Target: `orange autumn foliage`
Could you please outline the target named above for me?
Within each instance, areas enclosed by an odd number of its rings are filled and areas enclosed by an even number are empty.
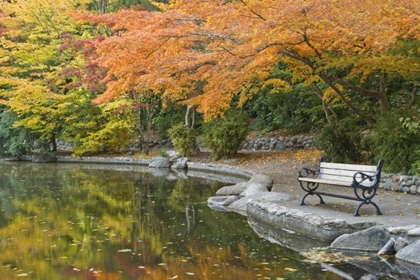
[[[376,99],[383,110],[387,110],[387,100],[383,89],[366,91],[328,74],[328,70],[342,67],[350,69],[349,77],[359,77],[364,78],[377,71],[387,74],[397,74],[409,79],[418,75],[420,63],[418,57],[393,55],[388,52],[403,40],[417,40],[420,36],[420,2],[404,0],[379,0],[368,4],[361,0],[345,0],[341,1],[319,0],[204,1],[194,0],[179,0],[162,7],[162,12],[152,12],[128,10],[113,14],[99,15],[84,13],[74,14],[79,19],[111,27],[114,35],[97,45],[100,64],[108,69],[108,89],[94,102],[102,103],[131,90],[141,91],[144,87],[163,92],[166,97],[196,106],[204,115],[207,120],[230,107],[232,99],[256,83],[263,81],[269,76],[274,65],[281,61],[293,61],[292,65],[296,70],[306,67],[306,78],[323,81],[345,100],[337,84],[361,94]],[[295,71],[297,76],[303,74],[299,71]]]

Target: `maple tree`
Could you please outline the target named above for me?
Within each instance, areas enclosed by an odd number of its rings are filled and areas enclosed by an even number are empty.
[[[303,80],[309,85],[321,85],[321,94],[324,101],[332,94],[338,97],[344,104],[369,123],[373,122],[370,115],[361,107],[351,102],[356,94],[374,100],[381,113],[385,114],[389,109],[387,82],[390,76],[399,76],[411,84],[413,94],[416,94],[416,80],[418,76],[419,56],[414,52],[416,48],[406,51],[395,51],[406,41],[417,41],[419,37],[419,26],[420,8],[418,2],[382,0],[366,5],[365,1],[328,1],[324,0],[296,1],[209,1],[179,0],[167,5],[160,5],[163,12],[136,11],[132,10],[103,15],[79,14],[77,18],[87,20],[93,23],[112,27],[116,34],[98,44],[99,63],[108,69],[107,81],[108,85],[105,94],[96,99],[97,103],[105,102],[124,92],[145,86],[157,91],[164,90],[165,96],[195,106],[205,114],[207,120],[227,109],[235,96],[240,95],[240,105],[250,97],[249,90],[255,82],[273,86],[280,90],[290,90],[290,82],[278,79],[268,79],[274,65],[280,61],[286,63],[290,72],[294,74],[292,81]],[[368,84],[372,79],[376,82]]]
[[[125,99],[122,105],[120,100],[98,107],[91,104],[91,100],[105,88],[100,82],[105,71],[89,60],[95,57],[92,41],[101,40],[100,36],[93,36],[100,32],[87,25],[78,25],[67,13],[71,8],[86,8],[89,1],[70,2],[66,1],[45,2],[37,0],[1,3],[2,22],[7,29],[2,30],[1,44],[2,60],[0,66],[0,103],[6,106],[7,111],[18,116],[11,125],[15,128],[24,127],[36,135],[35,139],[49,140],[54,151],[57,138],[73,142],[75,154],[106,149],[113,150],[125,145],[133,132],[132,112],[117,109],[129,102]],[[108,1],[98,1],[98,5],[109,5]]]
[[[60,12],[63,7],[63,2],[52,4],[35,1],[2,2],[1,9],[7,16],[3,18],[3,24],[8,27],[8,31],[2,36],[3,62],[0,69],[1,73],[0,79],[2,103],[21,118],[13,125],[17,127],[23,125],[35,132],[39,132],[41,138],[48,139],[53,136],[59,122],[53,121],[55,117],[55,106],[60,98],[52,89],[50,81],[60,63],[58,58],[57,47],[60,43],[59,37],[63,30],[68,30],[72,27],[77,28],[74,24],[69,27],[64,17],[60,16]]]

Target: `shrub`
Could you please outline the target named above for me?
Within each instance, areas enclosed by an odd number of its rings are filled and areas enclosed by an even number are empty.
[[[237,109],[232,109],[226,112],[225,118],[214,119],[204,124],[203,128],[204,130],[204,145],[211,150],[211,156],[213,160],[216,160],[234,155],[240,147],[248,133],[250,120],[247,114]]]
[[[325,155],[328,161],[348,163],[357,162],[363,160],[361,145],[361,141],[362,137],[360,128],[358,128],[356,123],[352,120],[347,120],[337,124],[329,124],[323,127],[323,128],[316,138],[316,145],[325,151]]]
[[[378,158],[384,159],[385,163],[385,170],[389,172],[402,172],[406,174],[414,173],[416,168],[417,154],[420,149],[420,144],[418,141],[418,133],[414,130],[410,130],[402,121],[401,114],[396,113],[392,113],[380,121],[376,129],[375,140],[375,153]]]
[[[196,138],[197,134],[196,130],[188,127],[181,123],[174,126],[168,130],[169,135],[176,150],[181,156],[190,156],[194,154],[197,150]]]
[[[420,109],[417,113],[413,112],[412,117],[405,117],[400,118],[400,122],[401,120],[405,129],[406,128],[414,135],[416,135],[417,140],[420,136],[420,121],[418,115],[419,117]],[[415,145],[415,148],[414,146],[412,152],[414,159],[414,161],[409,172],[416,175],[420,175],[420,145]]]
[[[7,157],[9,156],[20,157],[31,152],[32,145],[34,141],[37,137],[33,134],[27,129],[22,127],[13,127],[13,124],[18,120],[18,116],[15,113],[7,111],[7,108],[3,106],[0,106],[0,157]]]

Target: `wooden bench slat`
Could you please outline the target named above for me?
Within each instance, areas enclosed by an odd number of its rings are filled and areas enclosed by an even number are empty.
[[[308,182],[318,183],[323,184],[327,184],[345,186],[351,186],[351,181],[340,181],[324,179],[312,178],[299,178],[299,181]]]
[[[375,172],[377,168],[376,166],[365,165],[345,164],[330,163],[326,162],[321,162],[320,165],[321,169],[322,167],[334,169],[351,170],[356,172],[357,171]]]
[[[325,177],[321,178],[299,178],[299,181],[308,182],[310,182],[322,184],[336,185],[341,186],[346,186],[350,187],[351,186],[353,181],[351,180],[335,180],[335,178],[332,178]],[[370,181],[365,183],[363,183],[360,185],[367,187],[371,187]]]
[[[352,170],[342,170],[332,169],[320,168],[320,170],[319,174],[326,174],[340,176],[349,177],[353,178],[354,174],[360,171]],[[375,172],[362,172],[364,173],[371,176],[375,174]]]

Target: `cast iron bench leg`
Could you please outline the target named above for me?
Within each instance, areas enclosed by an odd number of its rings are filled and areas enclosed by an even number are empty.
[[[325,204],[325,203],[320,195],[315,193],[316,194],[312,193],[308,192],[310,193],[308,193],[302,198],[301,203],[300,205],[303,206],[301,205],[305,205],[304,201],[308,195],[317,195],[320,200],[320,204]]]
[[[359,210],[362,206],[366,204],[366,205],[371,204],[376,208],[376,214],[378,215],[382,215],[382,213],[379,208],[377,204],[371,201],[363,201],[363,202],[359,204],[359,205],[356,209],[354,213],[355,218],[360,216],[359,211]]]

